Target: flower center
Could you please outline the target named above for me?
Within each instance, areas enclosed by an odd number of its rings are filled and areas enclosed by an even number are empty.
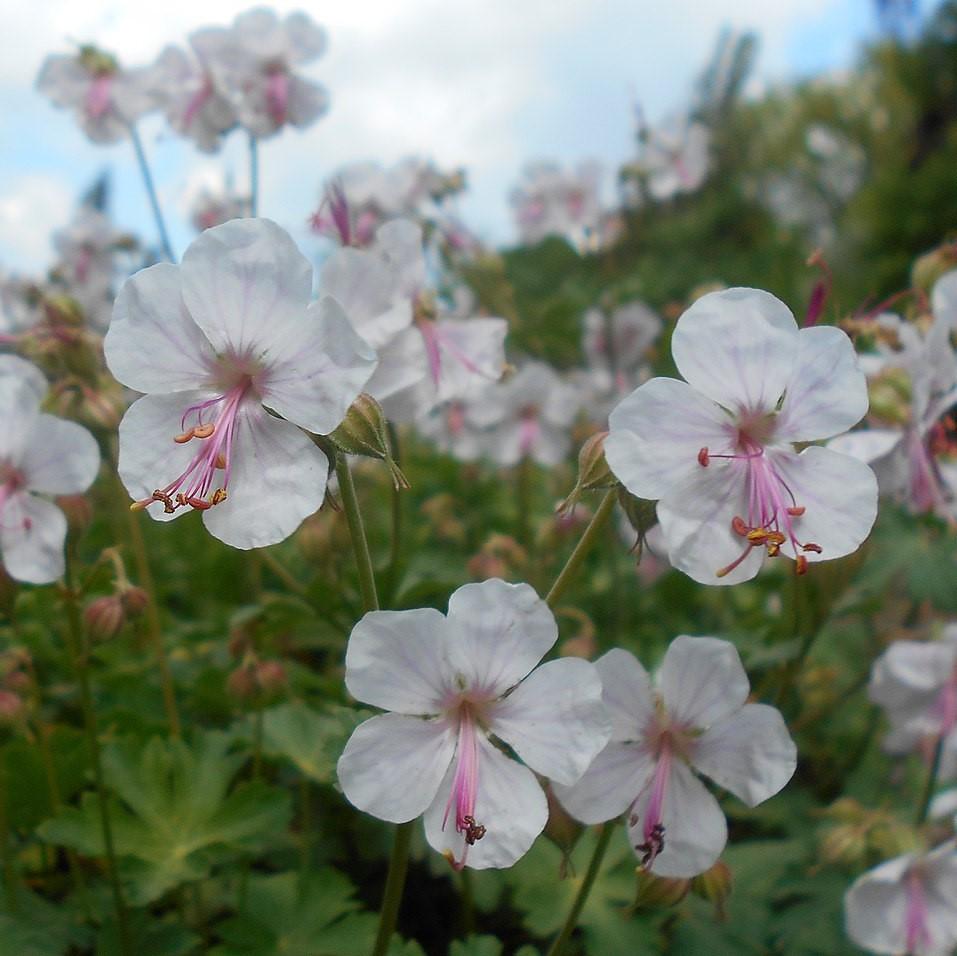
[[[289,75],[282,66],[272,66],[267,72],[265,94],[267,111],[275,124],[279,126],[286,122],[289,98]]]
[[[529,405],[520,410],[520,418],[519,443],[522,456],[527,456],[540,436],[541,428],[539,421],[539,410],[537,406]]]
[[[212,97],[214,90],[211,76],[208,74],[204,74],[202,85],[199,88],[192,96],[187,104],[183,118],[183,122],[184,128],[189,129],[198,114],[207,101]]]
[[[456,763],[450,795],[443,820],[443,831],[454,806],[456,832],[464,834],[465,844],[460,861],[452,855],[450,861],[456,870],[461,870],[465,864],[469,848],[486,835],[486,827],[476,821],[475,812],[479,781],[478,739],[475,716],[468,702],[460,706]]]
[[[764,547],[769,557],[779,556],[783,544],[790,541],[796,556],[795,573],[804,574],[807,570],[806,552],[822,553],[821,546],[813,542],[801,542],[794,523],[805,514],[805,507],[799,504],[790,488],[765,452],[764,446],[742,431],[739,441],[740,453],[723,455],[711,455],[707,447],[700,448],[697,458],[700,467],[708,467],[713,458],[744,462],[747,472],[746,478],[748,503],[747,514],[734,516],[731,525],[732,531],[745,540],[745,550],[732,562],[716,571],[716,577],[724,577],[740,565],[755,547]]]
[[[101,119],[109,111],[111,104],[111,92],[113,77],[113,73],[100,73],[94,77],[87,91],[85,101],[85,108],[89,117],[94,120]]]
[[[182,445],[197,439],[197,450],[184,471],[165,487],[154,490],[150,497],[134,502],[130,508],[140,511],[155,502],[161,502],[167,515],[186,505],[198,510],[206,510],[226,500],[231,470],[233,444],[239,409],[251,386],[251,379],[246,376],[224,393],[185,409],[181,421],[182,432],[173,437],[174,443]]]
[[[4,522],[4,513],[7,505],[14,496],[24,488],[25,484],[22,474],[11,466],[0,464],[0,529],[7,530],[18,530],[29,531],[31,527],[30,518],[24,517],[18,523],[19,527],[8,527]]]

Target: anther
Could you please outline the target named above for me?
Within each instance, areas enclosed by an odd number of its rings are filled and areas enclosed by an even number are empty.
[[[224,452],[218,452],[214,463],[214,467],[220,470],[225,470],[227,464],[226,459]]]
[[[206,510],[212,507],[214,503],[199,497],[193,496],[186,498],[186,503],[194,509],[202,511]]]
[[[211,436],[215,430],[215,424],[211,423],[203,424],[196,427],[192,430],[194,437],[201,439],[205,439]]]
[[[789,515],[793,517],[798,517],[803,516],[806,510],[805,506],[794,506],[792,507],[788,507],[786,510]]]
[[[462,819],[466,826],[464,830],[466,843],[471,846],[484,837],[487,831],[485,825],[477,824],[473,816],[465,815]]]
[[[190,441],[195,436],[195,429],[191,429],[178,435],[174,436],[174,442],[178,444],[184,444]]]
[[[808,559],[802,554],[796,556],[795,563],[795,573],[799,576],[806,574],[808,567]]]
[[[699,451],[697,457],[698,463],[703,467],[708,467],[709,463],[709,451],[707,447],[702,447]]]
[[[636,845],[635,849],[642,854],[640,861],[642,867],[648,867],[654,860],[665,849],[665,842],[664,837],[665,829],[664,825],[659,823],[654,826],[646,842]]]
[[[744,532],[748,540],[756,544],[761,544],[770,539],[772,534],[767,529],[761,528],[756,528]]]
[[[227,499],[227,492],[225,488],[219,488],[214,492],[210,501],[210,505],[216,505]]]
[[[732,519],[731,527],[733,532],[742,537],[748,537],[749,530],[744,520],[740,517],[737,516]]]
[[[821,546],[813,542],[809,542],[802,545],[802,550],[806,552],[812,552],[818,554],[822,553],[823,550]]]
[[[170,514],[174,512],[175,508],[172,500],[169,495],[158,489],[153,491],[152,496],[152,501],[158,501],[163,503],[165,513]]]

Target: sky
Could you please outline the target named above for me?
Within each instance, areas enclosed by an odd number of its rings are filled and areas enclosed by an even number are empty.
[[[305,131],[289,130],[261,144],[261,214],[276,219],[304,244],[310,243],[305,222],[318,203],[320,184],[346,162],[372,159],[387,165],[409,155],[431,156],[443,168],[466,167],[470,189],[458,207],[465,220],[485,241],[502,244],[514,239],[507,197],[527,162],[548,158],[570,165],[597,158],[609,179],[633,151],[632,105],[637,101],[651,121],[683,109],[723,27],[757,32],[761,49],[749,92],[813,74],[851,67],[862,42],[878,32],[873,0],[544,0],[360,0],[288,3],[278,0],[276,11],[305,10],[329,32],[329,52],[302,71],[327,87],[332,100],[328,115]],[[160,4],[106,0],[0,0],[5,39],[0,65],[0,270],[25,274],[41,271],[51,260],[50,232],[68,222],[78,195],[106,168],[113,181],[112,214],[119,224],[154,242],[155,232],[130,143],[103,147],[88,142],[69,113],[55,108],[33,89],[43,58],[90,41],[115,53],[126,66],[150,63],[167,43],[183,44],[192,29],[227,23],[251,4],[221,0],[168,0]],[[159,115],[142,120],[141,131],[176,250],[181,253],[193,235],[187,221],[187,198],[201,180],[226,175],[243,185],[248,175],[246,141],[239,131],[231,134],[222,153],[209,157],[172,135]]]

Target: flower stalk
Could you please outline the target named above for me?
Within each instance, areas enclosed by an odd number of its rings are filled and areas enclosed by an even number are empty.
[[[176,261],[160,206],[154,182],[139,134],[134,124],[129,124],[130,137],[133,144],[141,174],[148,196],[163,252],[169,262],[175,263]]]

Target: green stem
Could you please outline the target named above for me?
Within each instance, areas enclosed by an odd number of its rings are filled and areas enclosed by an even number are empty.
[[[471,870],[466,867],[461,870],[460,875],[463,927],[466,936],[476,933],[476,923],[474,897],[473,878]]]
[[[254,218],[258,216],[259,198],[259,170],[258,139],[250,133],[249,141],[250,183],[250,215]]]
[[[545,598],[546,603],[552,608],[557,604],[583,563],[587,555],[598,539],[603,526],[612,513],[617,496],[617,490],[614,486],[608,490],[574,550]]]
[[[259,549],[256,553],[264,566],[270,570],[277,578],[281,580],[288,590],[302,597],[307,597],[309,593],[308,588],[303,584],[285,567],[279,561],[268,549]]]
[[[371,956],[383,956],[387,953],[394,930],[403,893],[407,870],[413,822],[396,825],[393,849],[386,881],[377,935]]]
[[[4,752],[0,750],[0,866],[2,870],[5,893],[8,909],[12,915],[18,912],[17,889],[17,880],[11,844],[12,835],[7,808],[7,796],[9,780],[6,768],[6,757]]]
[[[386,579],[388,594],[394,597],[398,589],[400,573],[401,551],[403,536],[403,507],[402,490],[394,480],[392,484],[391,511],[392,526],[391,531],[390,556]],[[390,449],[392,458],[396,465],[401,466],[401,450],[398,430],[391,421],[387,423]]]
[[[132,141],[159,235],[164,254],[169,261],[175,263],[175,259],[164,220],[159,203],[153,179],[141,140],[135,125],[131,124],[129,128]]]
[[[517,533],[518,541],[531,557],[532,536],[531,525],[533,471],[533,465],[529,456],[524,456],[517,466],[516,473]]]
[[[359,579],[360,590],[365,611],[380,609],[372,561],[351,473],[344,455],[338,454],[336,462],[336,469],[343,509],[346,516],[354,551]]]
[[[918,827],[926,821],[936,785],[940,767],[945,741],[945,734],[940,734],[937,739],[931,763],[929,768],[915,821]]]
[[[126,911],[119,877],[100,750],[89,668],[89,649],[87,635],[82,622],[77,596],[73,583],[72,557],[68,552],[63,593],[66,608],[68,648],[76,678],[79,685],[86,740],[93,772],[109,879],[118,928],[121,954],[132,956],[133,952]]]
[[[575,929],[582,910],[587,900],[600,868],[615,828],[614,821],[603,825],[585,875],[565,922],[558,936],[547,952],[547,956],[559,956]]]
[[[262,776],[262,763],[264,728],[264,711],[262,707],[257,707],[253,716],[253,742],[252,765],[252,780],[260,780]]]

